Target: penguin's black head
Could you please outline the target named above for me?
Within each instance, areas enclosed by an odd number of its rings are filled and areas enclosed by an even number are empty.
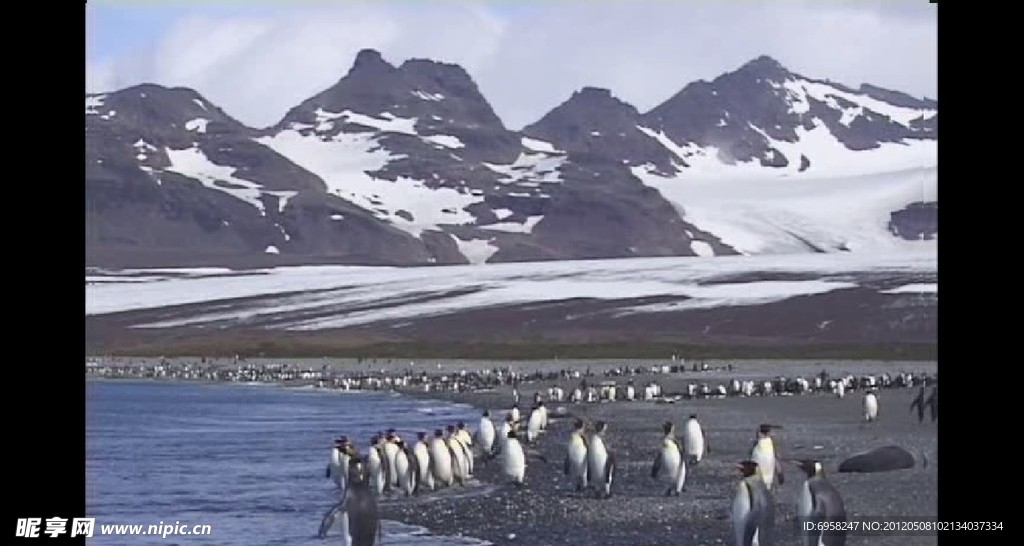
[[[820,461],[809,459],[805,459],[801,460],[796,460],[792,461],[810,478],[821,474],[823,471]]]
[[[417,433],[417,436],[419,440],[424,440],[427,434],[423,431],[421,431]]]
[[[578,418],[574,421],[573,428],[576,430],[582,430],[585,428],[585,424],[583,420],[579,418]]]
[[[674,424],[670,422],[665,422],[662,426],[663,431],[666,435],[672,433],[674,429]]]
[[[466,429],[465,428],[465,423],[461,421],[460,420],[457,424],[457,428],[460,430]]]
[[[595,425],[595,431],[599,433],[604,433],[607,429],[608,425],[606,422],[602,421],[598,421]]]
[[[434,434],[435,437],[437,438],[441,438],[443,435],[443,431],[440,429],[435,429]]]
[[[491,415],[490,411],[488,410],[484,410],[482,416],[485,417],[489,418]]]
[[[697,419],[697,415],[695,414],[691,414],[690,413],[689,418],[695,420]]]
[[[761,424],[759,427],[758,432],[762,435],[769,435],[772,429],[772,425],[766,424]]]
[[[544,405],[545,405],[543,401],[538,401],[537,406],[540,407],[544,407]]]
[[[507,437],[512,439],[516,439],[517,437],[517,433],[515,429],[511,429],[507,434]]]
[[[453,425],[448,425],[447,428],[446,428],[449,433],[454,433],[455,429],[455,426]]]
[[[754,475],[757,471],[758,465],[755,461],[749,460],[745,460],[737,464],[736,467],[740,472],[743,477],[748,477]]]
[[[396,432],[396,429],[392,428],[389,428],[386,432],[388,436],[394,436]]]

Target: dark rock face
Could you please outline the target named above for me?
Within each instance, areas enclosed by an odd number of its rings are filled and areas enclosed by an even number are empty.
[[[690,224],[676,206],[633,174],[636,168],[667,177],[686,177],[691,153],[714,153],[723,164],[752,161],[766,170],[815,171],[815,152],[799,148],[801,132],[822,126],[852,152],[875,148],[884,143],[937,138],[937,103],[868,85],[854,89],[793,74],[771,58],[761,57],[710,82],[694,82],[646,114],[615,97],[610,90],[586,87],[521,132],[507,130],[464,68],[420,58],[392,66],[375,50],[360,51],[348,73],[334,85],[294,107],[274,126],[261,130],[246,127],[192,90],[147,84],[86,98],[86,240],[88,265],[108,267],[190,265],[257,266],[294,263],[439,264],[468,263],[461,246],[483,240],[496,249],[489,262],[642,256],[696,255],[695,247],[721,255],[737,253],[719,238]],[[937,223],[928,224],[927,211],[910,208],[893,214],[893,232],[902,237],[937,233]]]
[[[915,202],[900,210],[892,212],[889,228],[894,234],[904,239],[911,240],[932,239],[938,234],[938,202]]]

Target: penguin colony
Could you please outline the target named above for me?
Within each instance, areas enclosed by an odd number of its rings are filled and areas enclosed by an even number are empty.
[[[519,390],[514,388],[512,407],[496,427],[490,411],[484,411],[472,434],[463,422],[434,430],[432,436],[421,430],[411,446],[393,430],[379,433],[369,440],[365,454],[346,436],[339,437],[332,446],[326,474],[342,492],[342,500],[325,515],[321,527],[321,538],[333,527],[340,527],[348,545],[373,546],[379,543],[379,523],[375,500],[390,495],[422,495],[444,488],[463,486],[471,480],[476,462],[497,460],[504,482],[520,488],[527,486],[526,464],[531,457],[548,462],[531,447],[547,430],[550,416],[540,391],[536,393],[530,412],[524,418],[519,409]],[[736,546],[769,546],[774,543],[775,507],[774,490],[786,483],[783,463],[793,464],[802,472],[796,509],[797,517],[807,521],[845,521],[847,516],[841,494],[826,478],[821,461],[778,458],[771,432],[780,426],[764,424],[759,426],[748,458],[734,464],[738,473],[730,515]],[[931,378],[906,374],[894,376],[829,379],[823,374],[813,382],[777,380],[750,387],[754,382],[734,382],[721,396],[785,395],[793,384],[800,393],[827,392],[841,398],[848,392],[863,389],[863,419],[867,424],[879,419],[878,389],[914,386],[921,387],[909,410],[923,423],[927,409],[933,422],[937,419],[937,388]],[[567,442],[562,470],[575,492],[603,499],[612,497],[616,472],[614,447],[606,441],[610,423],[575,418]],[[663,436],[655,452],[649,475],[668,497],[685,494],[687,477],[709,452],[707,440],[696,414],[690,414],[679,431],[673,422],[662,423]],[[584,383],[567,397],[575,403],[665,399],[657,383],[646,384],[639,394],[631,380],[621,389],[608,382],[597,387]],[[845,545],[846,535],[840,532],[802,531],[801,544],[829,546]],[[566,397],[561,387],[553,386],[546,391],[549,401],[563,401]],[[686,397],[699,397],[708,389],[702,388],[686,393]],[[926,385],[932,385],[931,395],[926,396]]]

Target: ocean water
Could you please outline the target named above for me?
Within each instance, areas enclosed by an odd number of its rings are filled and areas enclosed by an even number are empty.
[[[324,475],[333,438],[346,433],[363,451],[375,431],[395,428],[405,439],[462,420],[472,424],[479,415],[469,406],[419,400],[383,393],[332,392],[259,385],[231,385],[130,381],[89,381],[87,385],[86,516],[97,519],[92,545],[140,544],[183,545],[319,545],[343,543],[336,531],[322,541],[316,535],[323,514],[339,499],[339,491]],[[386,520],[382,540],[383,545],[437,546],[483,544],[471,538],[431,536],[424,529]],[[154,537],[101,535],[99,526],[110,524],[162,524],[211,525],[211,535]]]

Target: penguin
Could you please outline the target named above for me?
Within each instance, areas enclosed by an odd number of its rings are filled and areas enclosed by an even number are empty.
[[[518,440],[516,431],[513,429],[508,432],[506,438],[501,454],[502,469],[504,476],[511,480],[514,485],[521,488],[525,482],[525,471],[526,457],[522,446]]]
[[[564,472],[574,484],[577,492],[585,490],[588,484],[588,451],[587,440],[585,434],[585,423],[580,419],[575,420],[567,448],[567,452],[563,468]]]
[[[341,500],[332,507],[323,517],[318,534],[319,538],[324,539],[332,527],[339,526],[346,546],[375,546],[381,543],[382,527],[378,512],[378,505],[370,484],[370,472],[362,460],[357,456],[351,459],[346,480],[348,485],[343,491]]]
[[[468,474],[472,476],[474,469],[475,460],[474,459],[474,453],[472,448],[473,440],[463,421],[459,421],[456,426],[456,439],[462,444],[467,465]]]
[[[685,489],[686,471],[686,462],[682,455],[679,445],[674,436],[675,428],[671,422],[665,422],[663,426],[664,436],[659,450],[655,457],[650,477],[657,479],[662,472],[671,484],[666,491],[666,496],[677,496]]]
[[[543,401],[537,401],[537,409],[541,414],[540,431],[546,431],[549,423],[549,415],[547,407]]]
[[[825,478],[821,462],[816,460],[799,460],[794,462],[805,472],[806,477],[797,501],[796,514],[800,523],[798,527],[801,537],[801,544],[805,546],[844,546],[846,541],[846,529],[826,531],[804,529],[803,522],[847,522],[847,515],[843,499],[837,489]]]
[[[348,452],[349,442],[347,436],[341,436],[335,442],[331,450],[330,459],[327,468],[327,478],[332,479],[339,489],[344,489],[347,476],[350,457]]]
[[[700,462],[703,458],[707,450],[707,443],[703,431],[696,414],[691,414],[684,426],[682,442],[687,464],[694,465]]]
[[[841,399],[844,398],[845,391],[846,389],[846,385],[845,380],[842,379],[837,382],[836,386],[836,390],[835,392],[837,397]]]
[[[603,436],[607,429],[607,422],[600,421],[595,424],[595,432],[591,435],[587,450],[588,468],[588,480],[596,487],[598,496],[610,497],[615,468],[614,456],[604,443]]]
[[[418,469],[412,449],[405,445],[403,440],[397,438],[394,443],[398,450],[394,458],[395,463],[394,468],[397,475],[397,481],[396,485],[406,496],[410,496],[414,493],[419,481],[418,473]]]
[[[937,387],[933,387],[932,391],[929,397],[925,403],[930,407],[930,412],[931,420],[933,423],[937,421],[938,415],[938,400]]]
[[[870,389],[864,396],[863,402],[864,416],[866,422],[872,422],[877,420],[878,412],[878,401],[874,390]]]
[[[370,482],[374,491],[378,494],[382,494],[390,489],[388,479],[389,471],[386,465],[388,460],[383,455],[380,436],[374,436],[371,441],[368,451],[366,465],[368,469]]]
[[[482,415],[480,421],[476,434],[476,442],[479,446],[485,460],[492,455],[495,441],[495,429],[490,417],[490,410],[485,410]]]
[[[434,488],[434,477],[431,468],[431,462],[428,444],[426,438],[426,432],[421,432],[417,433],[418,439],[413,448],[413,455],[416,463],[419,482],[417,486],[417,491],[424,487],[431,492]]]
[[[629,380],[626,387],[625,394],[625,399],[628,401],[634,401],[636,393],[634,384],[633,380]]]
[[[775,506],[772,496],[761,476],[762,472],[755,461],[747,460],[736,465],[741,475],[741,479],[736,486],[732,504],[731,517],[734,537],[736,546],[772,546],[774,541]]]
[[[531,444],[535,442],[540,435],[543,418],[542,413],[541,406],[534,406],[531,412],[528,420],[527,429],[526,441]]]
[[[917,415],[919,423],[923,423],[925,412],[925,387],[921,386],[917,395],[911,403],[910,410],[912,413],[916,407],[917,410]]]
[[[386,433],[382,447],[383,455],[386,459],[388,482],[389,488],[395,488],[399,487],[399,480],[400,470],[397,468],[396,461],[400,449],[397,444],[398,438],[394,429],[389,429]]]
[[[442,430],[438,429],[434,431],[434,437],[431,441],[429,448],[431,471],[436,484],[442,484],[445,486],[451,486],[455,480],[453,469],[453,454],[443,436]]]
[[[771,436],[771,430],[774,428],[782,428],[773,425],[761,424],[758,430],[757,439],[752,449],[750,459],[757,464],[757,469],[768,489],[772,488],[773,484],[776,479],[780,485],[784,484],[784,474],[781,467],[778,463],[775,450],[774,442]]]
[[[497,456],[501,451],[504,444],[508,436],[508,432],[516,428],[511,413],[507,413],[504,421],[501,426],[494,444],[493,456]]]
[[[469,479],[468,462],[466,454],[467,449],[456,437],[455,427],[450,424],[447,428],[448,435],[445,440],[452,457],[452,469],[455,479],[461,486]]]
[[[510,412],[512,419],[513,423],[518,424],[521,418],[521,414],[518,403],[513,405],[513,406]]]

